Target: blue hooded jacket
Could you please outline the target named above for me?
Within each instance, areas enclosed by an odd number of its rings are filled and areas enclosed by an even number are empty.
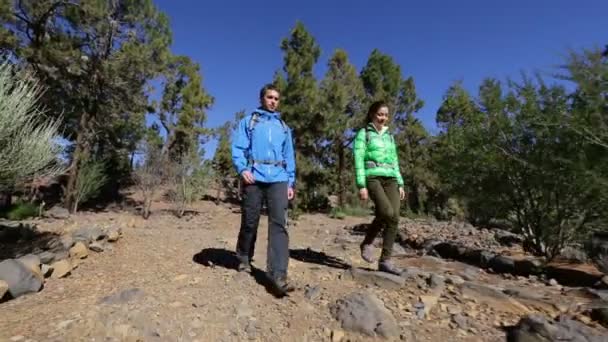
[[[279,112],[270,112],[258,107],[254,112],[258,113],[256,123],[251,122],[253,113],[246,116],[239,122],[232,135],[232,162],[239,175],[246,170],[251,171],[256,181],[265,183],[288,182],[289,187],[293,188],[295,184],[295,157],[291,130],[281,121]]]

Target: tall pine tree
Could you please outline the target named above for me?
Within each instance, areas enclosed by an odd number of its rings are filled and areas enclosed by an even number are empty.
[[[347,175],[352,173],[347,170],[348,160],[353,158],[348,147],[352,143],[353,131],[364,112],[365,95],[362,82],[358,76],[356,68],[349,62],[347,52],[338,48],[328,63],[328,70],[321,84],[321,98],[320,107],[325,125],[320,143],[325,147],[325,165],[335,171],[335,181],[339,204],[342,208],[345,204],[347,184]]]
[[[319,58],[321,51],[313,36],[309,33],[301,22],[297,22],[289,37],[284,39],[280,45],[284,55],[284,63],[283,70],[275,75],[275,83],[280,89],[282,99],[280,109],[283,118],[293,130],[297,170],[297,183],[298,195],[295,204],[296,208],[304,209],[313,207],[327,172],[321,168],[320,157],[321,148],[317,142],[321,136],[324,122],[318,108],[318,85],[313,73],[313,68]]]

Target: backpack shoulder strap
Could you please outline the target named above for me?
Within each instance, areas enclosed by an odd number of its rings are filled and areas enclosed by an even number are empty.
[[[252,132],[255,126],[259,121],[259,113],[257,112],[253,112],[249,121],[248,128],[249,132]]]

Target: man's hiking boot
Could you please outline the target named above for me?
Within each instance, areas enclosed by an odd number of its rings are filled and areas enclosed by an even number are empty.
[[[295,286],[287,282],[285,278],[281,278],[275,279],[271,277],[269,277],[270,280],[274,288],[277,292],[278,295],[284,296],[291,292],[295,291]]]
[[[386,261],[381,261],[379,264],[378,270],[384,272],[396,275],[400,275],[399,276],[403,274],[404,270],[398,267],[388,260],[384,260]]]
[[[240,262],[238,266],[238,272],[245,272],[250,273],[252,272],[251,265],[249,262]]]

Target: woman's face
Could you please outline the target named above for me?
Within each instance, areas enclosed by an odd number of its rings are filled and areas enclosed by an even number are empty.
[[[389,116],[389,112],[388,107],[384,106],[379,108],[377,112],[372,116],[372,121],[375,125],[379,126],[383,126],[388,122]]]

